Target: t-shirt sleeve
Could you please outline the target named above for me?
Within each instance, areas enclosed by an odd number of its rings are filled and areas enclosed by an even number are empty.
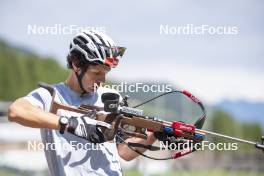
[[[51,103],[52,98],[48,90],[47,90],[43,88],[38,88],[34,90],[24,97],[23,98],[28,101],[34,106],[38,107],[46,111],[49,111]]]

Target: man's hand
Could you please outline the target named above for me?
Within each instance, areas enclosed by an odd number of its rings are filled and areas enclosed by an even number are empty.
[[[77,136],[88,140],[93,143],[102,143],[106,141],[106,139],[104,135],[101,130],[101,127],[112,128],[110,127],[112,126],[107,123],[99,121],[92,119],[85,115],[84,116],[78,117],[71,117],[70,116],[68,125],[66,129],[69,132]]]
[[[154,143],[156,140],[155,133],[148,131],[146,131],[147,137],[148,135],[147,140],[150,145]]]

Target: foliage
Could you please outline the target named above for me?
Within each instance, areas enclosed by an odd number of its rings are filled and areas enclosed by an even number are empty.
[[[66,79],[67,74],[67,70],[61,67],[54,59],[50,58],[42,58],[36,55],[21,49],[16,49],[7,45],[3,42],[0,41],[0,100],[11,101],[19,97],[25,96],[27,93],[37,87],[37,82],[42,81],[49,83],[54,83],[62,81]]]
[[[260,141],[260,137],[261,137],[263,133],[260,124],[256,123],[240,122],[236,120],[229,114],[224,111],[220,110],[215,110],[212,115],[211,124],[211,130],[215,132],[244,139],[247,139],[253,141]],[[241,145],[240,149],[249,151],[248,150],[252,149],[252,146],[246,145]],[[230,141],[222,139],[217,139],[213,138],[215,143],[222,142],[230,142]]]

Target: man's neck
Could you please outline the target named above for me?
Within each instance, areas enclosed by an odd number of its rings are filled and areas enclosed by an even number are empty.
[[[72,90],[78,93],[82,93],[82,91],[80,87],[74,74],[72,72],[66,80],[65,79],[65,84]]]

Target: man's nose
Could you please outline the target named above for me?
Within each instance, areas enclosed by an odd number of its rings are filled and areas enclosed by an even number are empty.
[[[105,76],[103,76],[101,77],[96,81],[99,83],[105,83]]]

